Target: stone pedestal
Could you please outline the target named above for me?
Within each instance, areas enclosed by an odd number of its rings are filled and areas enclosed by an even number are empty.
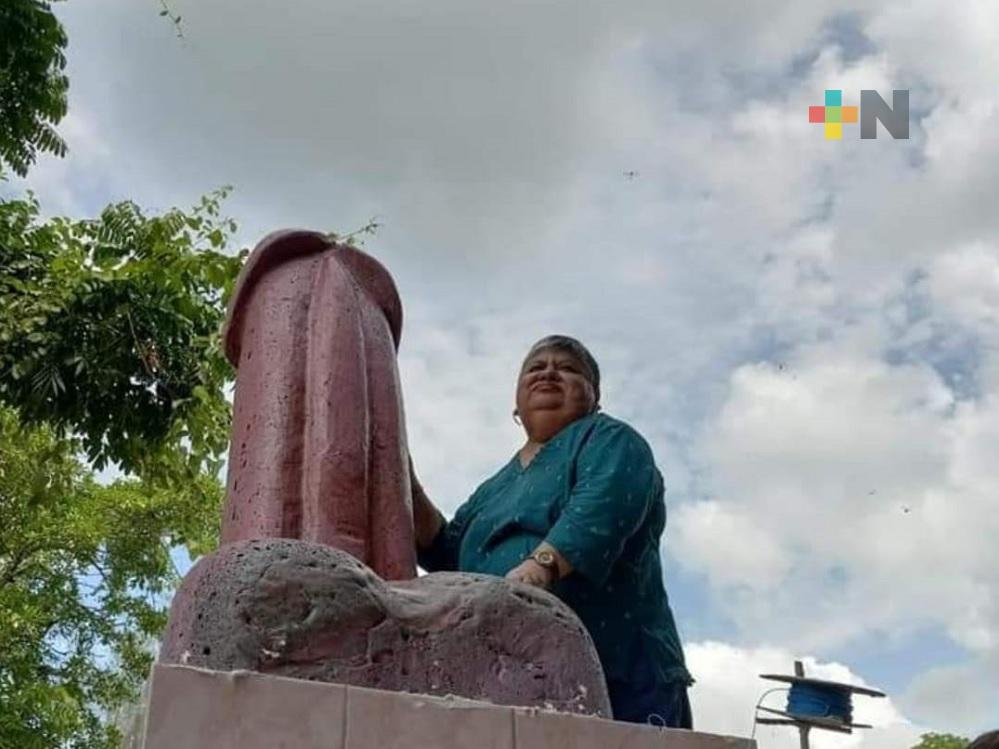
[[[662,729],[530,708],[512,708],[457,698],[417,695],[265,675],[248,671],[218,672],[179,666],[156,665],[152,673],[143,749],[472,749],[757,749],[753,740],[673,729]]]

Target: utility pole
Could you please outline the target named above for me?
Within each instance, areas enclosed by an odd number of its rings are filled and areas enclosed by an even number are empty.
[[[800,749],[810,749],[809,736],[810,726],[802,724],[799,724],[798,728],[800,741]],[[795,676],[801,677],[805,676],[803,664],[801,660],[796,660],[794,663]]]

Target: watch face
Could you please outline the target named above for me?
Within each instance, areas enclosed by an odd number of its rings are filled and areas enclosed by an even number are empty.
[[[555,563],[554,555],[549,551],[539,551],[534,556],[535,560],[540,564],[544,566],[549,566]]]

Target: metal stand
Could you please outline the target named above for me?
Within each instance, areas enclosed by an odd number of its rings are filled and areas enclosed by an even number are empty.
[[[872,727],[869,725],[851,722],[849,717],[843,718],[831,715],[826,717],[808,716],[792,714],[784,710],[762,706],[757,704],[757,713],[754,717],[755,723],[761,725],[782,725],[793,726],[798,729],[801,749],[810,749],[809,736],[812,728],[850,734],[856,729]],[[795,684],[807,684],[814,687],[836,690],[840,693],[846,692],[859,694],[870,697],[885,697],[884,693],[873,689],[806,677],[802,661],[796,660],[794,664],[794,675],[761,674],[761,678],[791,684],[793,689]],[[760,717],[759,712],[780,717]]]

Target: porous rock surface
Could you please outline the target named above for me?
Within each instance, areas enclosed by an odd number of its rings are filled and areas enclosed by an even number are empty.
[[[162,663],[177,663],[223,671],[244,669],[279,675],[382,689],[440,695],[451,694],[506,705],[544,706],[567,712],[611,716],[603,674],[593,643],[575,614],[552,594],[495,577],[462,573],[436,573],[406,581],[386,583],[348,553],[323,545],[292,539],[271,539],[227,544],[216,553],[200,560],[185,578],[174,599],[160,657]]]

